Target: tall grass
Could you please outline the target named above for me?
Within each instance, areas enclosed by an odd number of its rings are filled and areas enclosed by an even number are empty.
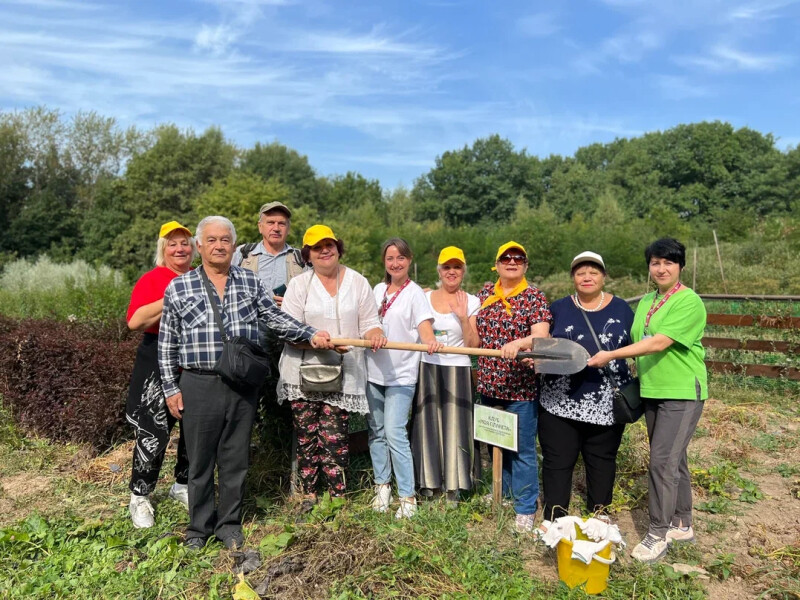
[[[6,265],[0,277],[0,314],[15,318],[53,319],[99,323],[109,323],[124,317],[132,287],[122,274],[105,266],[94,267],[80,260],[65,264],[56,263],[46,256],[41,256],[35,261],[20,259]]]

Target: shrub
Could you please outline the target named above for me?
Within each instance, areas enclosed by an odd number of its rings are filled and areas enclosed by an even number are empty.
[[[7,264],[0,278],[0,314],[18,318],[39,318],[101,323],[108,323],[124,317],[132,287],[120,273],[104,266],[95,268],[80,260],[65,264],[54,263],[45,255],[34,262],[22,259]]]
[[[86,443],[99,450],[106,448],[127,433],[124,416],[124,410],[128,386],[139,338],[138,334],[122,333],[115,327],[42,320],[13,320],[0,316],[0,389],[5,407],[22,430],[55,440]]]

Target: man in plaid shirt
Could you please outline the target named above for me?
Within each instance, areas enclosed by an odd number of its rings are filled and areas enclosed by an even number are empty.
[[[291,343],[310,343],[311,347],[331,349],[330,335],[301,323],[280,310],[261,281],[250,271],[231,265],[236,239],[235,227],[227,218],[216,216],[204,218],[197,226],[196,240],[203,266],[174,279],[166,289],[159,335],[159,365],[167,407],[174,416],[183,421],[189,464],[189,489],[190,523],[186,533],[186,546],[195,549],[202,548],[213,533],[230,549],[242,547],[241,506],[248,464],[250,437],[257,406],[259,388],[245,389],[232,387],[212,370],[222,351],[222,340],[200,272],[205,272],[216,291],[214,301],[219,303],[223,324],[228,336],[243,336],[258,344],[258,323],[263,320],[277,337]],[[215,509],[214,468],[218,469],[219,503]]]

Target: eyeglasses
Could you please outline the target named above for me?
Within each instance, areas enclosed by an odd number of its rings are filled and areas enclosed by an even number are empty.
[[[504,265],[508,265],[512,263],[512,261],[518,264],[523,264],[527,263],[527,258],[523,255],[506,255],[501,256],[498,260],[498,262]]]

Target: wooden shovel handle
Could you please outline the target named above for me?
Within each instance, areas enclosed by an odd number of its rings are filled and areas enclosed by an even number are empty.
[[[501,357],[501,351],[498,349],[488,349],[444,346],[436,353],[459,354],[463,355],[482,356]],[[428,348],[425,344],[394,342],[389,341],[384,348],[389,349],[406,350],[422,352],[427,352]],[[332,338],[331,342],[338,346],[352,346],[368,348],[372,348],[372,343],[367,340],[351,338]]]

